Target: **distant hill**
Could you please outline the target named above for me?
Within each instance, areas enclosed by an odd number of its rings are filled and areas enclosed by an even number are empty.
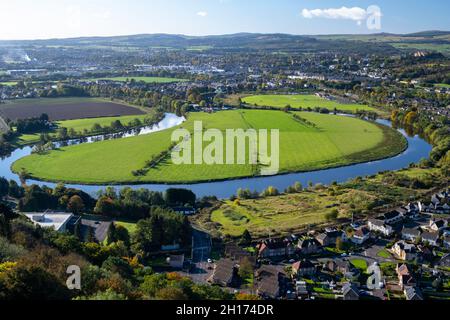
[[[396,53],[397,49],[387,44],[382,43],[369,46],[362,46],[347,42],[346,39],[322,39],[312,36],[307,36],[284,34],[237,33],[239,34],[204,36],[195,36],[160,34],[146,34],[125,36],[107,37],[89,37],[65,39],[34,40],[30,41],[0,41],[0,46],[48,46],[55,47],[59,46],[82,47],[122,47],[155,48],[190,49],[201,48],[204,50],[223,50],[227,51],[246,50],[263,50],[285,52],[332,52],[337,51],[344,52],[375,53]]]

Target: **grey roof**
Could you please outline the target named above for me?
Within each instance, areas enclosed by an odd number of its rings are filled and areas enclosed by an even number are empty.
[[[422,239],[425,241],[435,241],[439,240],[440,234],[436,232],[424,232],[422,235]]]
[[[413,287],[405,287],[405,291],[406,299],[409,300],[423,300],[423,297],[421,292],[420,289]]]
[[[405,235],[409,235],[416,236],[416,237],[420,236],[420,230],[413,228],[405,228],[402,230],[402,234]]]

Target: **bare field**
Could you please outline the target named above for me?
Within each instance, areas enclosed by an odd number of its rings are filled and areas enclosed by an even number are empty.
[[[51,121],[70,120],[87,118],[108,117],[135,115],[142,115],[146,113],[137,108],[114,102],[99,99],[85,98],[74,98],[64,99],[41,99],[19,100],[11,103],[0,105],[0,116],[6,119],[14,120],[38,117],[44,113],[48,114]]]

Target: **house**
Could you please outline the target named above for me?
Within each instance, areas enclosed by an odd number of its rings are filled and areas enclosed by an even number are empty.
[[[324,264],[324,269],[328,270],[334,273],[339,273],[343,274],[346,278],[352,278],[358,275],[360,273],[359,272],[349,261],[340,259],[334,259],[326,262],[325,266]]]
[[[414,218],[415,217],[420,213],[420,209],[418,205],[413,203],[409,203],[409,204],[404,207],[404,208],[407,212],[407,216],[410,218]]]
[[[404,218],[404,214],[405,210],[399,208],[399,209],[394,210],[386,213],[384,215],[380,216],[376,219],[381,220],[382,220],[387,224],[395,224],[403,220]]]
[[[104,221],[88,219],[82,219],[80,227],[81,227],[82,238],[86,241],[96,241],[99,243],[103,243],[107,237],[108,231],[112,223],[112,222],[108,221]],[[95,239],[89,239],[93,237]]]
[[[250,261],[253,265],[257,262],[254,256],[252,256],[250,252],[243,249],[241,247],[234,243],[229,243],[225,245],[225,255],[226,257],[235,261],[239,263],[239,264],[244,260]]]
[[[402,232],[401,233],[402,239],[413,242],[420,240],[420,236],[421,234],[419,229],[415,228],[403,228]]]
[[[339,237],[342,241],[346,241],[348,240],[346,236],[345,232],[340,231],[333,229],[328,229],[323,233],[319,234],[316,238],[317,241],[323,246],[331,246],[336,245],[337,240]]]
[[[171,255],[167,260],[171,268],[178,269],[183,269],[184,264],[185,260],[185,255],[183,254],[181,255]]]
[[[297,281],[296,284],[296,290],[298,298],[303,299],[308,299],[309,297],[309,292],[307,288],[307,285],[305,281]]]
[[[416,282],[409,268],[406,264],[398,264],[396,268],[396,270],[399,282],[399,286],[403,289],[406,286],[415,286]]]
[[[403,241],[399,241],[393,246],[392,251],[399,259],[406,261],[411,261],[417,258],[417,249],[415,245],[406,243],[406,242],[402,240]]]
[[[364,244],[366,241],[370,239],[370,231],[369,229],[365,227],[361,227],[355,231],[351,240],[354,243],[360,245]]]
[[[68,223],[73,219],[74,215],[70,213],[45,211],[47,212],[41,213],[28,213],[24,215],[29,218],[35,225],[38,225],[43,228],[53,228],[55,231],[63,233],[68,230]]]
[[[314,254],[320,251],[320,243],[315,239],[311,238],[307,238],[300,241],[299,240],[298,247],[298,252],[301,254],[305,255]]]
[[[308,260],[305,260],[294,263],[292,266],[292,274],[297,277],[310,276],[314,275],[316,272],[316,267],[313,263]]]
[[[215,264],[213,272],[211,276],[208,280],[208,282],[214,285],[218,285],[224,287],[232,287],[236,284],[237,272],[236,263],[229,259],[221,259]]]
[[[281,269],[275,266],[268,265],[264,265],[256,272],[257,290],[257,294],[263,298],[270,299],[277,299],[283,296],[284,292],[285,284],[287,278],[285,272]]]
[[[437,247],[438,245],[439,240],[440,236],[438,232],[424,232],[422,235],[422,242],[425,243],[429,244],[429,245]]]
[[[258,255],[259,257],[264,259],[269,258],[282,258],[290,256],[295,254],[296,249],[292,242],[287,240],[282,241],[278,240],[267,240],[257,245]]]
[[[428,229],[435,232],[440,232],[448,226],[448,221],[440,219],[441,220],[431,219],[429,225]]]
[[[354,301],[359,300],[360,296],[359,295],[359,291],[357,287],[353,284],[349,283],[347,283],[343,285],[342,290],[342,296],[343,300],[348,301]]]
[[[379,232],[386,236],[391,236],[394,232],[394,231],[393,227],[387,224],[382,220],[375,219],[371,219],[368,223],[369,230],[375,232]]]
[[[404,293],[407,301],[417,301],[424,300],[423,296],[419,288],[414,287],[410,286],[408,286],[404,288]]]
[[[444,237],[443,243],[446,248],[450,248],[450,235],[449,237],[448,235]]]

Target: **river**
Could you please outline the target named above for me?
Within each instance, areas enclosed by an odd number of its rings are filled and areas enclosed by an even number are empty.
[[[260,192],[272,185],[281,191],[299,181],[305,186],[310,182],[315,183],[329,184],[334,181],[341,182],[360,176],[368,176],[383,171],[399,170],[428,157],[432,149],[431,145],[418,136],[411,137],[406,134],[404,130],[398,130],[408,139],[408,148],[400,155],[387,159],[337,168],[310,172],[296,173],[267,177],[261,177],[194,184],[176,185],[150,184],[117,186],[117,188],[130,187],[134,189],[145,188],[155,191],[164,191],[169,188],[186,188],[192,190],[198,197],[207,196],[216,196],[220,198],[227,198],[236,193],[239,188],[248,188]],[[82,143],[92,143],[108,139],[126,138],[138,135],[149,134],[174,127],[184,122],[185,118],[170,114],[166,114],[164,119],[157,125],[120,134],[106,135],[74,140],[64,143],[71,145]],[[10,180],[20,181],[19,177],[11,171],[11,165],[20,158],[30,155],[33,147],[25,147],[16,150],[9,156],[0,160],[0,175]],[[105,189],[107,185],[68,185],[67,187],[79,189],[95,196],[99,190]],[[32,180],[27,180],[27,184],[46,185],[53,188],[57,184]],[[391,122],[384,120],[376,121],[387,126],[391,126]]]

